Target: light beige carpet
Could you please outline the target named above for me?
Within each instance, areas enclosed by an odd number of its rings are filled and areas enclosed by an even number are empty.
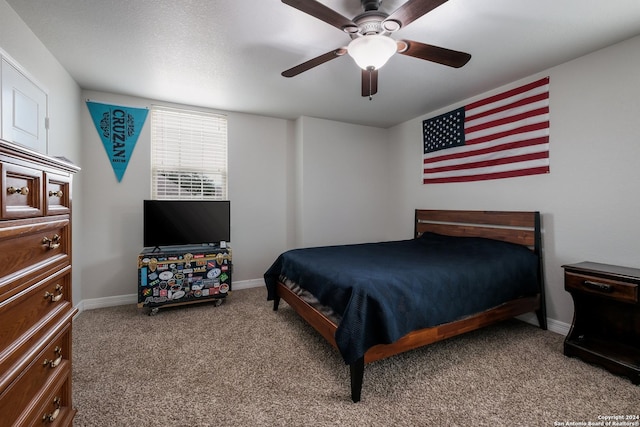
[[[220,308],[207,304],[160,310],[154,317],[133,305],[85,311],[74,321],[74,403],[78,411],[75,426],[547,426],[600,421],[603,416],[640,414],[640,389],[628,380],[562,354],[563,336],[514,320],[365,366],[362,401],[355,404],[350,401],[349,370],[337,353],[283,302],[279,311],[274,313],[263,288],[235,291]]]

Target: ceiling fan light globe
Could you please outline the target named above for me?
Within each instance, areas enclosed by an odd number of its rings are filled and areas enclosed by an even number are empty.
[[[397,51],[397,45],[394,40],[387,36],[375,34],[373,35],[366,35],[355,39],[350,42],[347,49],[349,54],[360,68],[366,70],[372,67],[377,70],[384,65],[388,60]]]

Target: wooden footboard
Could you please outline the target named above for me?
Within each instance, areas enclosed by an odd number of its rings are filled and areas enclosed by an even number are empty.
[[[362,358],[351,365],[351,390],[352,400],[357,403],[360,399],[365,364],[481,328],[527,313],[535,311],[542,329],[546,329],[546,315],[544,295],[542,260],[539,264],[540,289],[538,294],[532,297],[515,299],[488,310],[448,323],[411,332],[393,343],[377,345],[369,349]],[[415,233],[416,237],[425,232],[432,232],[455,236],[464,236],[483,237],[512,242],[526,246],[538,254],[541,261],[541,238],[540,217],[538,212],[505,212],[416,210],[415,219]],[[274,301],[274,310],[278,309],[279,300],[283,299],[333,346],[337,348],[335,337],[337,325],[319,311],[303,300],[282,283],[277,284],[277,295]]]

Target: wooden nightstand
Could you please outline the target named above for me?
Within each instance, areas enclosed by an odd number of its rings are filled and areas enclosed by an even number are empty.
[[[613,373],[629,377],[634,384],[640,384],[640,306],[639,301],[640,269],[589,262],[583,262],[564,266],[565,274],[565,288],[572,296],[575,309],[573,323],[564,343],[564,355],[569,356],[576,356],[587,362],[601,365]]]

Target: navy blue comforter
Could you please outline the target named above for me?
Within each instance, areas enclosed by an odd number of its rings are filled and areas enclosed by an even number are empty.
[[[453,321],[491,308],[518,297],[538,294],[538,256],[523,246],[483,238],[455,237],[426,233],[417,239],[376,243],[308,248],[291,250],[281,254],[264,275],[270,301],[276,296],[276,282],[282,277],[289,279],[310,292],[323,304],[330,307],[342,317],[336,331],[335,340],[346,364],[354,363],[373,345],[393,342],[412,331]]]

